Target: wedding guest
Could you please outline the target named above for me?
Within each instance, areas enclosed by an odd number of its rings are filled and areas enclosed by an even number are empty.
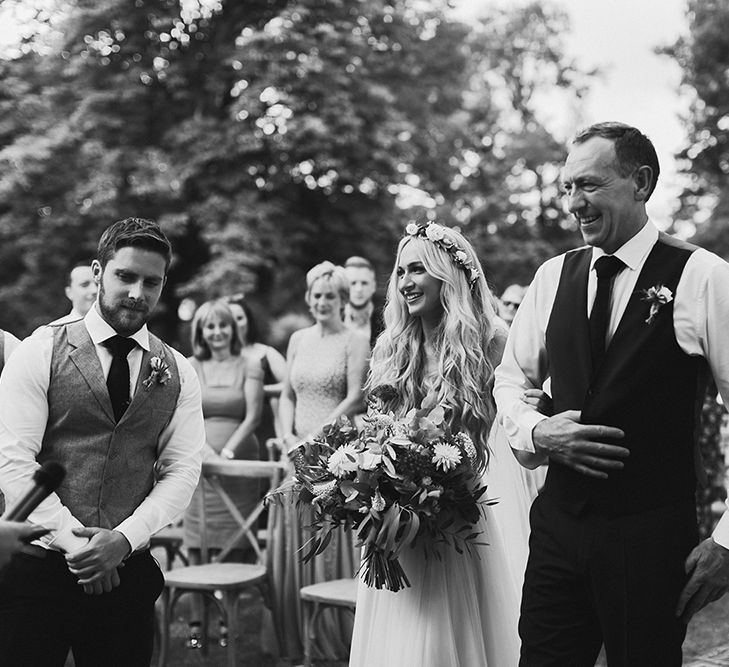
[[[506,322],[509,327],[512,325],[515,315],[522,301],[527,290],[527,286],[516,284],[512,284],[507,287],[499,298],[498,305],[498,315]]]
[[[279,398],[286,369],[286,361],[284,356],[273,347],[262,342],[256,318],[252,310],[243,296],[237,296],[226,299],[235,319],[242,347],[240,354],[250,360],[260,364],[264,371],[263,382],[264,400],[260,423],[256,432],[260,445],[264,447],[267,440],[274,437],[280,437],[282,433],[278,419]],[[263,457],[267,455],[262,452]]]
[[[306,302],[315,321],[313,326],[297,331],[291,336],[286,357],[287,369],[280,401],[280,416],[285,446],[293,451],[302,440],[320,432],[323,426],[343,415],[351,416],[362,410],[362,394],[369,348],[367,336],[345,328],[343,317],[349,294],[349,283],[344,269],[324,261],[312,268],[306,275]],[[305,511],[299,514],[293,504],[269,506],[275,514],[273,540],[269,550],[269,570],[272,580],[274,623],[282,654],[291,659],[300,659],[303,654],[302,638],[303,622],[298,590],[303,586],[328,580],[353,576],[358,566],[351,533],[338,532],[330,548],[307,563],[301,562],[301,548],[311,536],[305,527],[311,523],[312,515]],[[335,613],[322,617],[314,655],[324,659],[339,659],[347,653],[351,635],[351,620],[346,614]]]
[[[519,650],[517,627],[521,584],[527,553],[529,499],[518,466],[504,435],[496,426],[496,410],[491,391],[494,369],[500,359],[507,333],[496,313],[496,301],[490,291],[472,245],[457,231],[432,223],[425,225],[411,223],[399,245],[388,287],[385,311],[385,328],[373,351],[368,388],[392,387],[395,397],[386,401],[382,408],[400,418],[421,405],[426,395],[436,396],[452,429],[470,434],[489,498],[498,498],[496,505],[483,507],[483,515],[473,529],[485,545],[478,554],[459,553],[445,545],[438,557],[426,557],[419,546],[404,549],[399,557],[411,586],[396,593],[359,584],[350,666],[395,665],[399,667],[516,666]]]
[[[205,456],[213,458],[259,460],[259,444],[255,433],[260,417],[263,400],[263,373],[259,359],[241,356],[241,342],[233,314],[225,301],[208,301],[197,309],[192,321],[192,347],[195,355],[189,360],[198,375],[201,387],[206,441]],[[240,527],[215,490],[205,487],[205,506],[206,514],[205,531],[206,543],[212,555],[224,547]],[[184,515],[184,542],[191,564],[199,564],[201,560],[201,485],[197,486],[193,499]],[[221,484],[243,516],[248,515],[261,497],[257,481],[222,480]],[[201,649],[201,623],[203,608],[201,596],[192,596],[192,606],[187,647]],[[238,547],[231,552],[230,559],[240,561],[245,559],[246,540],[242,540]],[[227,645],[227,629],[221,620],[220,643]]]
[[[656,185],[660,167],[653,144],[638,129],[612,121],[591,126],[576,135],[563,170],[563,185],[569,211],[574,215],[587,246],[550,259],[538,271],[515,320],[496,379],[495,397],[513,447],[527,466],[549,459],[547,479],[531,510],[530,555],[526,573],[520,624],[523,667],[550,665],[592,665],[604,641],[609,665],[680,666],[686,625],[694,613],[723,594],[729,583],[729,515],[724,514],[712,536],[697,545],[694,444],[697,400],[702,398],[707,363],[725,402],[729,399],[729,347],[723,343],[729,323],[729,265],[714,254],[660,233],[646,214],[646,204]],[[541,386],[549,372],[554,416],[539,415],[521,398],[524,390]]]
[[[0,656],[5,667],[63,667],[70,649],[77,667],[120,666],[149,667],[154,631],[154,604],[163,587],[163,576],[148,547],[151,535],[176,519],[190,501],[200,473],[201,452],[205,439],[197,376],[185,358],[147,331],[146,324],[159,300],[171,259],[170,243],[155,222],[129,217],[108,227],[101,237],[92,270],[99,287],[99,299],[82,320],[45,328],[22,342],[10,358],[0,379],[0,485],[10,504],[25,491],[38,467],[47,460],[59,461],[68,472],[60,485],[29,517],[52,532],[28,547],[24,558],[12,560],[0,585]]]
[[[98,286],[94,278],[90,262],[77,264],[68,272],[65,294],[72,305],[71,311],[66,315],[52,322],[55,325],[69,323],[83,318],[96,301]]]
[[[382,314],[380,309],[375,306],[374,299],[376,288],[376,276],[374,268],[370,261],[362,257],[352,256],[346,260],[344,265],[350,288],[350,296],[345,308],[345,324],[348,328],[363,332],[370,341],[370,347],[373,347],[378,335],[382,330]]]

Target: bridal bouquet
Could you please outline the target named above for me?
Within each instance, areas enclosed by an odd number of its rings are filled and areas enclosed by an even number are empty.
[[[466,433],[451,433],[445,419],[445,410],[427,398],[421,407],[398,419],[382,408],[392,387],[380,387],[372,392],[370,409],[363,428],[358,432],[345,417],[323,428],[323,435],[302,443],[294,455],[295,475],[289,483],[271,494],[276,499],[291,491],[298,504],[311,505],[314,515],[313,534],[303,558],[307,561],[327,548],[335,528],[342,526],[355,531],[363,551],[362,578],[368,586],[396,591],[410,585],[397,556],[408,546],[421,546],[427,557],[440,557],[439,549],[443,547],[471,553],[474,548],[486,544],[478,541],[480,533],[474,528],[484,505],[494,502],[481,500],[487,486],[479,485],[474,444]]]

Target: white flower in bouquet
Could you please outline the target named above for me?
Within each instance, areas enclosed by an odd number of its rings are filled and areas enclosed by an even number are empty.
[[[477,452],[474,444],[471,438],[466,433],[460,432],[454,438],[456,442],[464,451],[472,465],[475,465],[477,458]]]
[[[461,454],[456,446],[444,443],[438,443],[433,446],[433,456],[432,460],[435,465],[445,472],[456,468],[461,463]]]
[[[328,461],[327,466],[328,470],[334,475],[339,478],[346,476],[350,472],[356,471],[359,465],[359,455],[355,447],[350,444],[345,444],[333,452]]]

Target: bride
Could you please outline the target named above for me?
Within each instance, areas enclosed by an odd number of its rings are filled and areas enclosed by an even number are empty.
[[[399,559],[412,586],[396,593],[359,584],[350,667],[516,667],[519,657],[518,621],[522,579],[527,554],[529,497],[520,468],[496,422],[492,390],[494,367],[499,363],[506,338],[506,327],[496,314],[494,301],[473,248],[459,232],[436,224],[419,225],[411,223],[398,247],[395,266],[389,282],[384,318],[386,327],[374,349],[367,389],[389,384],[397,390],[397,397],[385,406],[399,416],[420,405],[425,395],[435,393],[446,410],[454,431],[466,430],[476,445],[488,490],[485,497],[499,502],[485,507],[478,529],[483,531],[480,540],[489,544],[478,548],[478,555],[458,554],[454,549],[440,548],[441,558],[425,558],[421,548],[406,549]]]

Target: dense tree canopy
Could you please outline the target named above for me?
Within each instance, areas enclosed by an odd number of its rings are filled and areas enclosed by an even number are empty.
[[[722,0],[690,0],[688,4],[689,33],[665,52],[674,57],[683,69],[683,91],[691,96],[691,104],[686,122],[689,142],[679,155],[682,162],[682,169],[691,179],[681,198],[679,221],[697,225],[693,240],[729,260],[729,191],[727,187],[729,176],[729,4]]]
[[[560,39],[568,28],[565,16],[537,2],[515,9],[497,10],[476,24],[458,22],[445,1],[393,0],[198,0],[35,0],[42,8],[35,22],[46,29],[28,36],[21,48],[0,61],[0,326],[21,334],[62,311],[63,275],[71,262],[93,256],[100,229],[129,214],[157,219],[172,238],[176,252],[158,328],[168,335],[174,326],[178,300],[185,295],[199,300],[230,292],[248,292],[274,316],[300,306],[305,271],[322,258],[340,262],[353,253],[371,257],[383,281],[390,270],[394,246],[407,219],[431,217],[462,228],[474,241],[496,289],[515,279],[526,283],[541,260],[579,241],[560,207],[557,180],[564,149],[541,124],[535,111],[537,95],[558,86],[579,97],[586,79],[565,57]]]

